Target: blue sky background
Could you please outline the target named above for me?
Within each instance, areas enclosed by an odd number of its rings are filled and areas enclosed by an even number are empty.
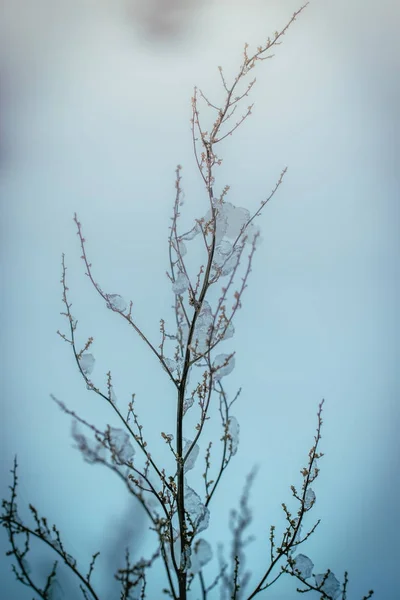
[[[119,558],[118,547],[130,542],[138,557],[152,553],[153,545],[142,513],[112,474],[86,464],[71,446],[70,421],[49,398],[51,392],[96,425],[117,424],[106,406],[85,388],[67,345],[55,334],[64,327],[61,298],[61,253],[65,251],[70,295],[82,342],[93,335],[96,364],[92,379],[100,384],[111,368],[120,407],[136,392],[139,412],[154,455],[162,458],[165,449],[158,432],[173,431],[175,408],[172,386],[147,349],[116,315],[107,310],[85,276],[72,215],[78,211],[95,275],[104,290],[133,299],[136,320],[157,344],[160,317],[168,318],[173,297],[167,277],[167,238],[174,195],[174,168],[181,163],[186,198],[184,224],[207,212],[206,200],[193,160],[189,125],[191,96],[195,83],[217,101],[221,98],[217,66],[222,63],[228,76],[235,74],[245,40],[254,47],[283,25],[298,5],[295,1],[195,2],[140,2],[5,0],[0,35],[2,91],[0,95],[1,295],[1,493],[6,496],[13,456],[18,453],[20,468],[19,506],[23,516],[29,501],[61,528],[68,551],[82,561],[84,571],[93,552],[102,550],[96,583],[102,599],[117,597],[110,583]],[[350,571],[349,599],[357,599],[374,587],[377,600],[396,600],[398,591],[399,405],[398,343],[399,333],[399,73],[398,8],[388,0],[379,2],[314,1],[287,34],[274,59],[258,65],[254,115],[219,150],[224,159],[215,187],[231,186],[229,201],[252,210],[269,193],[284,165],[289,167],[284,185],[259,221],[263,237],[229,349],[236,349],[236,367],[225,383],[231,395],[242,385],[243,391],[234,413],[241,425],[240,449],[216,497],[207,540],[228,543],[228,510],[236,506],[246,474],[255,463],[260,467],[251,498],[256,540],[248,549],[248,564],[257,582],[264,569],[269,524],[283,525],[280,504],[290,500],[290,484],[297,484],[315,432],[317,405],[325,397],[322,471],[315,488],[317,499],[312,515],[323,522],[302,551],[313,559],[316,573],[330,567],[340,579],[345,569]],[[33,595],[16,582],[4,553],[0,565],[3,598],[29,600]],[[297,598],[294,582],[286,580],[270,590],[275,599]],[[44,574],[52,557],[38,547],[32,564]],[[150,599],[163,584],[158,570],[150,583]],[[219,439],[218,423],[209,425],[205,439]],[[61,579],[67,598],[74,598],[68,579]],[[193,488],[201,477],[201,467],[190,475]],[[1,551],[8,549],[4,532],[0,539]]]

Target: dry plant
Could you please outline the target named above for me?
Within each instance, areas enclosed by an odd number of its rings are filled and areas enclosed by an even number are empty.
[[[120,585],[120,600],[145,599],[149,573],[157,560],[161,560],[166,573],[162,593],[176,600],[221,598],[235,600],[269,597],[270,587],[285,574],[299,581],[298,593],[314,592],[326,600],[347,599],[348,573],[341,583],[330,570],[314,576],[312,559],[299,551],[320,523],[305,524],[316,498],[313,488],[319,469],[323,400],[318,407],[316,435],[301,475],[300,487],[290,487],[296,508],[281,504],[287,524],[279,534],[272,525],[269,538],[270,552],[260,576],[245,570],[246,531],[252,521],[248,501],[254,470],[247,478],[238,511],[232,511],[229,525],[232,536],[231,552],[227,560],[220,548],[216,576],[210,577],[207,566],[213,562],[213,551],[209,542],[200,535],[208,528],[212,501],[238,448],[239,425],[231,410],[241,391],[229,400],[222,381],[235,367],[235,352],[214,354],[218,345],[234,335],[233,320],[242,302],[260,235],[256,219],[281,186],[286,170],[282,171],[275,185],[254,214],[227,201],[229,185],[215,194],[215,170],[223,162],[216,152],[217,146],[232,135],[251,113],[251,104],[236,118],[236,111],[252,90],[256,80],[245,81],[260,61],[272,58],[271,50],[280,43],[284,35],[306,4],[294,14],[285,27],[251,54],[246,43],[240,68],[232,83],[228,83],[221,66],[219,72],[225,98],[221,104],[213,102],[195,87],[193,96],[191,124],[194,156],[208,198],[208,212],[186,233],[180,233],[179,220],[183,197],[180,166],[176,168],[175,198],[169,236],[169,277],[175,299],[175,321],[169,334],[164,319],[160,321],[160,344],[152,343],[132,316],[132,301],[128,304],[120,295],[106,293],[95,279],[80,221],[74,216],[87,276],[106,306],[133,328],[161,364],[176,391],[176,433],[160,432],[173,459],[173,469],[168,471],[151,452],[145,438],[133,395],[125,412],[117,405],[111,372],[107,373],[104,389],[90,378],[95,362],[91,349],[92,336],[81,347],[77,339],[77,322],[71,313],[64,256],[62,262],[63,313],[69,325],[69,334],[57,333],[70,345],[77,366],[88,389],[99,395],[119,419],[122,427],[101,430],[83,419],[54,397],[54,401],[73,420],[72,436],[87,463],[102,463],[122,479],[128,490],[140,503],[158,537],[158,544],[153,555],[134,563],[126,549],[126,563],[114,574]],[[57,580],[58,562],[64,563],[75,575],[84,600],[100,600],[101,596],[93,581],[98,553],[94,554],[84,568],[66,550],[60,532],[30,504],[33,525],[26,525],[19,516],[17,505],[17,462],[15,458],[10,498],[3,501],[2,523],[8,534],[14,563],[12,567],[19,582],[32,590],[35,597],[54,600],[61,597],[61,587]],[[46,580],[40,584],[30,570],[28,560],[31,541],[35,537],[58,555]],[[215,458],[211,444],[202,447],[202,437],[212,405],[218,406],[221,423],[219,458]],[[204,249],[205,262],[194,276],[189,271],[186,254],[191,241],[198,236]],[[195,490],[188,484],[187,475],[202,452],[204,457],[204,470]],[[216,114],[210,131],[205,130],[199,116],[200,101]],[[186,427],[188,413],[196,415],[196,427]],[[213,301],[212,290],[220,290]],[[372,597],[372,590],[363,599]]]

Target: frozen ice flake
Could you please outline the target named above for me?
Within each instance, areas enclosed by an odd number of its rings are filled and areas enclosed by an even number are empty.
[[[196,225],[184,235],[180,236],[179,241],[180,244],[182,240],[189,241],[193,239],[200,233],[200,227],[196,222]]]
[[[208,527],[209,523],[210,515],[208,508],[202,503],[200,498],[198,494],[191,488],[185,483],[185,509],[189,514],[194,526],[196,533],[198,533],[204,530]]]
[[[217,254],[225,258],[230,255],[233,249],[233,245],[227,240],[222,240],[219,245],[215,248],[215,254]]]
[[[52,579],[51,585],[50,587],[49,600],[63,600],[65,596],[63,590],[60,585],[58,581],[56,579]]]
[[[109,427],[108,431],[110,447],[112,451],[114,458],[116,458],[119,463],[125,463],[129,461],[133,460],[134,455],[135,451],[131,444],[130,440],[130,436],[124,431],[120,429]]]
[[[205,540],[201,538],[194,545],[194,551],[191,558],[191,567],[190,571],[194,574],[198,573],[206,564],[212,560],[213,555],[211,545]]]
[[[164,362],[167,369],[172,373],[177,370],[178,366],[178,365],[177,361],[168,358],[164,358]]]
[[[235,357],[231,355],[225,354],[219,354],[214,360],[213,364],[213,368],[215,371],[213,376],[215,381],[219,380],[223,377],[231,373],[234,368],[235,364]]]
[[[78,448],[82,454],[86,462],[90,463],[94,463],[99,461],[104,460],[106,453],[105,447],[100,443],[95,440],[90,440],[83,434],[79,432],[77,423],[74,420],[72,423],[72,436],[76,443]]]
[[[114,390],[113,386],[111,385],[110,387],[109,394],[111,402],[115,405],[117,402],[117,398],[115,393]]]
[[[189,281],[185,273],[184,273],[180,271],[172,285],[173,292],[177,295],[183,294],[188,288],[189,286]]]
[[[197,352],[201,354],[207,351],[209,347],[209,344],[207,340],[209,340],[214,319],[212,313],[211,308],[208,302],[204,301],[201,308],[200,312],[196,321],[195,328],[192,340],[192,344],[194,347],[197,341]]]
[[[217,207],[216,224],[216,233],[215,237],[217,246],[221,242],[224,236],[228,226],[226,215],[223,209],[223,205]],[[213,219],[211,210],[209,210],[204,217],[203,229],[206,223],[211,223],[211,228]]]
[[[63,552],[63,550],[60,541],[56,539],[51,542],[53,547],[57,550],[61,552]]]
[[[83,353],[79,361],[82,370],[85,375],[90,375],[92,372],[94,367],[95,361],[94,356],[90,353]]]
[[[239,424],[237,420],[234,416],[230,416],[229,419],[228,429],[228,433],[230,437],[230,442],[232,455],[235,455],[237,451],[239,442]]]
[[[243,234],[246,238],[246,242],[252,245],[255,240],[255,246],[257,247],[261,244],[262,239],[260,235],[260,231],[259,227],[254,224],[254,222],[253,222],[249,224],[249,225],[245,230]]]
[[[193,448],[185,462],[184,468],[184,472],[186,472],[192,469],[195,465],[195,463],[199,454],[199,449],[200,451],[198,444],[195,444]],[[185,446],[184,444],[183,452],[183,456],[184,458],[189,450],[189,449],[192,444],[192,441],[185,438],[184,437]]]
[[[242,229],[250,219],[250,212],[246,209],[240,207],[236,207],[230,203],[224,203],[221,208],[218,209],[219,213],[219,218],[224,218],[227,224],[225,232],[225,236],[229,238],[234,240],[238,237],[242,230]]]
[[[113,310],[115,310],[120,312],[124,312],[127,308],[127,304],[125,300],[120,295],[116,294],[108,294],[106,295],[107,301],[107,307]]]
[[[183,241],[179,241],[178,243],[178,247],[179,251],[181,257],[185,256],[187,252],[186,246]]]
[[[182,346],[183,347],[185,347],[187,343],[189,332],[189,327],[187,323],[183,321],[180,325],[179,339]]]
[[[321,588],[322,591],[329,595],[335,600],[337,599],[340,594],[340,582],[336,578],[332,572],[329,574]],[[315,578],[316,586],[319,587],[324,579],[324,574],[319,574],[314,576]]]
[[[315,493],[314,492],[311,488],[308,488],[306,492],[305,497],[304,506],[306,510],[310,509],[313,504],[315,503],[316,497]]]
[[[213,264],[214,269],[221,269],[221,275],[224,276],[229,275],[236,267],[238,263],[240,256],[240,252],[239,248],[233,248],[232,244],[228,241],[223,239],[217,247],[215,248]]]
[[[186,571],[191,568],[191,549],[190,547],[186,547],[186,548],[181,554],[181,568]]]
[[[235,330],[232,321],[230,321],[226,327],[226,325],[225,323],[222,329],[223,333],[222,339],[226,340],[227,339],[232,338],[235,332]]]
[[[21,558],[21,560],[22,566],[28,575],[31,573],[31,568],[28,562],[25,558]]]
[[[183,415],[185,415],[188,409],[191,408],[194,402],[194,400],[193,396],[192,396],[185,399],[183,405]]]
[[[232,321],[227,324],[227,319],[222,319],[218,327],[214,332],[212,338],[213,343],[219,341],[226,340],[233,337],[235,330]]]
[[[300,524],[300,526],[298,529],[292,545],[289,552],[291,553],[291,554],[297,550],[297,547],[301,541],[301,535],[302,527]],[[297,527],[298,516],[295,520],[295,526]]]
[[[299,571],[302,578],[306,579],[312,576],[312,570],[314,566],[313,562],[306,556],[302,554],[298,554],[294,559],[295,563],[294,565],[294,569]]]
[[[68,554],[65,554],[65,559],[68,564],[74,567],[76,566],[76,561],[74,557]]]

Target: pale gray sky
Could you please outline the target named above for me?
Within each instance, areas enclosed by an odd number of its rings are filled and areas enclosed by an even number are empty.
[[[206,213],[206,201],[193,160],[189,126],[191,94],[196,83],[218,101],[221,93],[217,68],[221,63],[234,76],[245,41],[256,47],[284,23],[299,4],[292,0],[202,2],[157,2],[101,1],[3,0],[0,41],[0,104],[1,281],[2,375],[1,492],[6,495],[14,453],[20,461],[20,510],[30,502],[60,527],[70,551],[83,561],[99,548],[103,555],[97,587],[106,599],[114,597],[105,574],[114,572],[118,539],[131,540],[139,555],[153,551],[146,524],[117,481],[99,467],[89,467],[71,447],[70,422],[48,398],[51,392],[98,426],[115,423],[107,408],[85,389],[68,348],[55,333],[65,326],[61,313],[61,252],[66,254],[71,301],[83,341],[93,334],[98,382],[111,367],[121,406],[136,392],[144,426],[156,454],[166,451],[158,432],[173,430],[174,395],[165,375],[142,344],[103,304],[85,278],[72,216],[78,211],[97,279],[106,290],[133,299],[137,319],[153,340],[158,341],[159,318],[168,316],[172,297],[167,277],[167,238],[174,193],[174,168],[181,163],[186,200],[185,224]],[[396,600],[398,548],[396,524],[399,488],[399,377],[398,373],[399,229],[399,9],[389,0],[379,2],[315,0],[287,34],[274,59],[258,66],[254,114],[221,149],[224,160],[216,186],[231,185],[230,202],[252,209],[268,194],[285,164],[289,168],[284,186],[259,221],[263,236],[231,346],[237,351],[235,371],[225,380],[229,393],[244,388],[235,413],[242,427],[239,451],[217,495],[207,540],[227,542],[228,507],[235,507],[246,474],[256,462],[260,468],[251,499],[257,541],[250,546],[248,564],[257,579],[261,574],[270,523],[282,524],[280,504],[290,499],[290,484],[300,484],[300,471],[312,443],[319,400],[326,398],[321,470],[314,516],[323,522],[304,550],[314,561],[316,573],[330,567],[338,577],[350,570],[350,598],[360,598],[373,586],[377,600]],[[30,599],[32,594],[14,581],[9,560],[3,555],[0,566],[5,598]],[[292,581],[276,586],[273,598],[289,600],[297,596]],[[52,557],[38,552],[37,567],[44,570]],[[218,439],[218,427],[210,425],[207,435]],[[0,544],[7,549],[4,531]]]

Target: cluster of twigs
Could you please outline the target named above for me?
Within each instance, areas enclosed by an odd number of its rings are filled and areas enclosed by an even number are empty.
[[[175,297],[175,316],[174,333],[167,332],[165,321],[160,321],[160,345],[152,343],[132,315],[132,301],[127,304],[119,294],[107,294],[95,279],[80,221],[74,216],[87,277],[108,308],[125,320],[139,336],[161,364],[176,391],[176,435],[160,432],[174,459],[174,470],[168,473],[151,453],[136,410],[134,393],[125,413],[119,408],[114,394],[112,373],[108,371],[104,389],[90,378],[94,363],[92,336],[79,348],[76,334],[78,322],[71,313],[64,254],[62,260],[63,313],[69,324],[69,334],[58,332],[62,339],[70,345],[77,366],[88,389],[103,399],[118,418],[121,428],[107,427],[102,431],[82,418],[53,396],[60,409],[73,419],[72,435],[86,462],[103,464],[123,480],[128,490],[141,504],[158,539],[158,547],[150,558],[132,562],[127,548],[124,564],[115,575],[121,586],[120,599],[147,598],[147,574],[158,558],[163,562],[167,583],[163,592],[175,600],[185,600],[197,581],[202,600],[207,600],[220,585],[222,598],[250,600],[273,585],[284,574],[289,574],[304,584],[300,592],[316,591],[325,600],[346,599],[347,575],[339,592],[336,579],[329,570],[310,583],[309,557],[294,554],[316,529],[318,522],[302,536],[303,519],[315,504],[315,495],[311,486],[318,476],[323,402],[319,405],[317,433],[302,474],[301,492],[291,487],[293,498],[299,503],[295,516],[284,503],[286,526],[278,543],[275,527],[271,527],[269,563],[252,591],[244,592],[251,583],[252,574],[245,570],[245,547],[252,537],[244,537],[252,519],[248,503],[249,492],[255,473],[248,476],[238,511],[232,511],[230,525],[233,543],[228,563],[220,550],[218,575],[208,582],[204,567],[212,558],[211,546],[198,534],[207,529],[211,502],[225,472],[237,450],[239,427],[231,409],[241,390],[230,401],[221,380],[234,368],[235,352],[213,356],[214,349],[233,335],[233,320],[242,303],[260,233],[254,222],[282,184],[286,169],[282,171],[273,189],[253,214],[227,202],[229,186],[224,186],[218,197],[214,195],[215,169],[223,160],[216,155],[216,145],[232,135],[251,113],[253,104],[234,122],[234,116],[239,105],[249,94],[255,83],[255,78],[239,92],[242,82],[258,62],[271,57],[270,51],[281,42],[281,38],[306,5],[292,16],[284,28],[251,54],[246,43],[238,74],[230,86],[219,66],[225,98],[221,104],[213,103],[196,87],[192,100],[192,137],[195,160],[208,198],[209,210],[186,234],[179,231],[180,208],[183,203],[181,165],[176,168],[175,199],[169,238],[169,277]],[[91,581],[98,553],[93,554],[86,576],[78,567],[77,561],[66,552],[59,531],[30,505],[34,525],[28,527],[19,517],[17,507],[17,463],[15,459],[10,501],[4,500],[1,521],[8,533],[11,549],[8,554],[15,558],[13,569],[18,580],[45,600],[56,598],[57,559],[43,586],[39,585],[31,574],[27,560],[32,536],[39,539],[53,550],[61,561],[76,575],[84,600],[101,598]],[[187,472],[194,468],[214,397],[218,403],[222,429],[220,455],[216,470],[211,459],[212,443],[205,449],[204,492],[200,495],[187,484]],[[193,277],[185,259],[186,246],[198,234],[204,245],[205,260]],[[199,103],[201,98],[217,115],[210,131],[205,131],[200,120]],[[185,438],[185,415],[197,407],[197,422],[189,440]],[[221,291],[213,309],[208,301],[212,291],[223,278]],[[198,373],[197,382],[192,388],[188,379],[192,373]]]

